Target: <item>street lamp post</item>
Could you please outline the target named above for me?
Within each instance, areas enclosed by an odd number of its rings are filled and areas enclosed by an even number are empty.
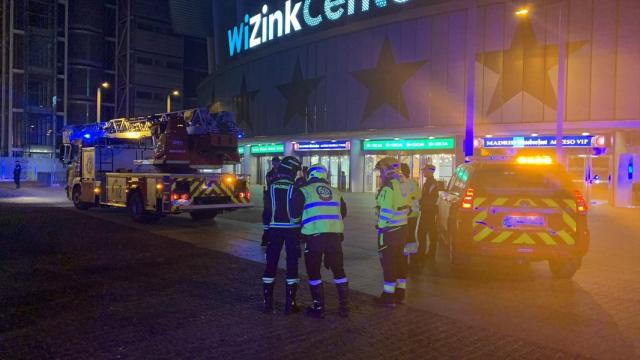
[[[563,30],[563,21],[565,4],[565,0],[561,0],[559,3],[559,15],[557,32],[558,38],[558,67],[557,90],[556,129],[556,155],[558,163],[564,164],[563,137],[564,130],[563,126],[565,115],[565,98],[566,76],[566,40],[565,33]],[[525,18],[529,16],[530,9],[526,6],[518,9],[515,13],[515,15],[521,18]]]
[[[558,27],[558,71],[557,100],[556,123],[556,155],[558,163],[564,164],[563,139],[563,125],[565,114],[565,94],[566,50],[566,44],[565,33],[562,28],[563,24],[563,13],[565,1],[563,0],[560,4]]]
[[[102,95],[102,88],[107,89],[111,86],[108,82],[104,82],[100,84],[101,85],[97,88],[97,92],[96,113],[96,122],[99,123],[101,122],[101,115]]]
[[[468,4],[467,41],[467,66],[466,99],[465,130],[465,136],[463,145],[465,159],[474,155],[474,129],[475,107],[475,68],[476,64],[475,55],[476,50],[475,47],[476,22],[477,14],[477,0],[468,0]]]
[[[166,100],[166,110],[167,112],[171,112],[171,97],[174,96],[179,96],[180,94],[181,93],[177,90],[175,90],[173,91],[167,95]]]

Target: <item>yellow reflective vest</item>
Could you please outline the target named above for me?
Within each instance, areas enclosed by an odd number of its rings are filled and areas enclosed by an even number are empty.
[[[408,191],[411,203],[411,212],[409,215],[410,218],[416,218],[419,216],[420,208],[421,190],[417,182],[414,179],[410,178],[406,180],[407,182]]]
[[[408,189],[406,182],[400,180],[396,178],[392,180],[381,188],[376,199],[378,212],[377,228],[381,229],[403,226],[407,224],[411,205]]]
[[[302,226],[301,233],[307,235],[312,235],[324,233],[344,233],[344,225],[341,213],[341,208],[342,196],[340,191],[325,183],[319,182],[305,186],[300,189],[305,198],[302,216]]]

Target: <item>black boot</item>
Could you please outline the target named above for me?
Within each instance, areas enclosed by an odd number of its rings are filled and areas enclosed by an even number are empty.
[[[312,305],[307,308],[306,313],[308,316],[322,319],[324,316],[324,293],[323,284],[321,283],[318,285],[310,285],[310,290],[313,301]]]
[[[274,283],[263,283],[263,295],[264,299],[263,306],[263,313],[268,314],[272,313],[273,311],[273,295]]]
[[[395,293],[391,293],[383,292],[380,296],[380,297],[375,298],[375,302],[380,305],[389,308],[394,308],[395,306],[395,301],[394,296],[395,298]]]
[[[286,296],[284,313],[287,315],[299,312],[299,308],[296,302],[297,284],[286,284]]]
[[[345,283],[337,284],[336,285],[339,301],[339,315],[342,317],[348,317],[349,315],[348,298],[348,284],[346,281]]]
[[[396,304],[403,304],[405,298],[405,294],[406,290],[402,288],[396,288],[395,293],[394,299]]]

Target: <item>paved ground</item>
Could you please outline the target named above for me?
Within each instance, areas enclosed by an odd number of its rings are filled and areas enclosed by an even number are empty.
[[[585,259],[583,268],[572,281],[556,281],[551,279],[544,263],[522,268],[492,265],[489,270],[465,280],[454,279],[443,266],[412,278],[409,285],[409,307],[424,312],[428,318],[445,318],[447,323],[465,324],[470,328],[486,334],[496,334],[501,339],[521,339],[539,346],[586,356],[623,359],[638,357],[640,346],[640,269],[637,265],[640,252],[638,209],[614,209],[604,206],[593,208],[590,223],[592,234],[592,249]],[[184,216],[164,218],[160,224],[151,227],[132,224],[124,212],[117,210],[102,209],[87,211],[86,215],[157,235],[258,262],[264,259],[257,242],[260,236],[259,208],[225,215],[210,224],[194,224]],[[345,246],[346,267],[354,288],[370,295],[380,292],[380,272],[373,237],[371,209],[373,205],[370,195],[348,194],[347,198],[350,208]],[[59,193],[37,189],[23,189],[18,197],[0,199],[0,203],[15,203],[48,204],[47,206],[69,206]],[[248,277],[245,283],[260,278],[260,266],[253,262],[243,262],[240,266]],[[393,321],[402,320],[401,310],[394,311]],[[334,324],[329,326],[334,332],[343,327]],[[449,336],[442,335],[437,342],[450,340]],[[255,298],[255,286],[247,293]],[[0,195],[16,193],[1,190]],[[248,271],[251,266],[257,266],[256,270]],[[400,329],[403,334],[411,333]]]

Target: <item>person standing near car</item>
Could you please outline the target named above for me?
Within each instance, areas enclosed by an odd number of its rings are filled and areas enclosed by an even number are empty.
[[[21,173],[22,169],[21,165],[19,161],[16,161],[15,166],[13,172],[14,178],[14,182],[16,186],[16,189],[19,189],[20,187]]]
[[[404,177],[400,172],[400,164],[395,158],[387,157],[382,159],[376,164],[375,169],[380,171],[381,185],[376,197],[377,222],[376,227],[378,235],[378,250],[383,271],[384,283],[382,295],[376,299],[377,303],[386,307],[392,307],[403,302],[406,289],[406,260],[403,254],[406,235],[406,230],[410,208],[409,197]]]
[[[420,201],[420,216],[418,228],[418,250],[416,256],[416,261],[421,267],[425,265],[431,265],[435,264],[435,259],[438,239],[436,223],[438,192],[438,184],[434,176],[436,169],[435,165],[429,164],[423,168],[423,174],[425,181],[422,189],[422,193]]]
[[[298,260],[301,255],[299,243],[300,225],[300,218],[293,215],[292,209],[292,199],[295,189],[293,181],[301,166],[300,162],[296,157],[286,156],[279,165],[276,178],[265,193],[262,217],[265,233],[268,238],[268,243],[266,251],[266,266],[263,276],[263,293],[264,299],[263,312],[270,314],[273,310],[273,292],[279,258],[284,245],[286,252],[286,277],[285,314],[291,314],[299,311],[296,301],[296,294],[299,281],[298,274]]]

